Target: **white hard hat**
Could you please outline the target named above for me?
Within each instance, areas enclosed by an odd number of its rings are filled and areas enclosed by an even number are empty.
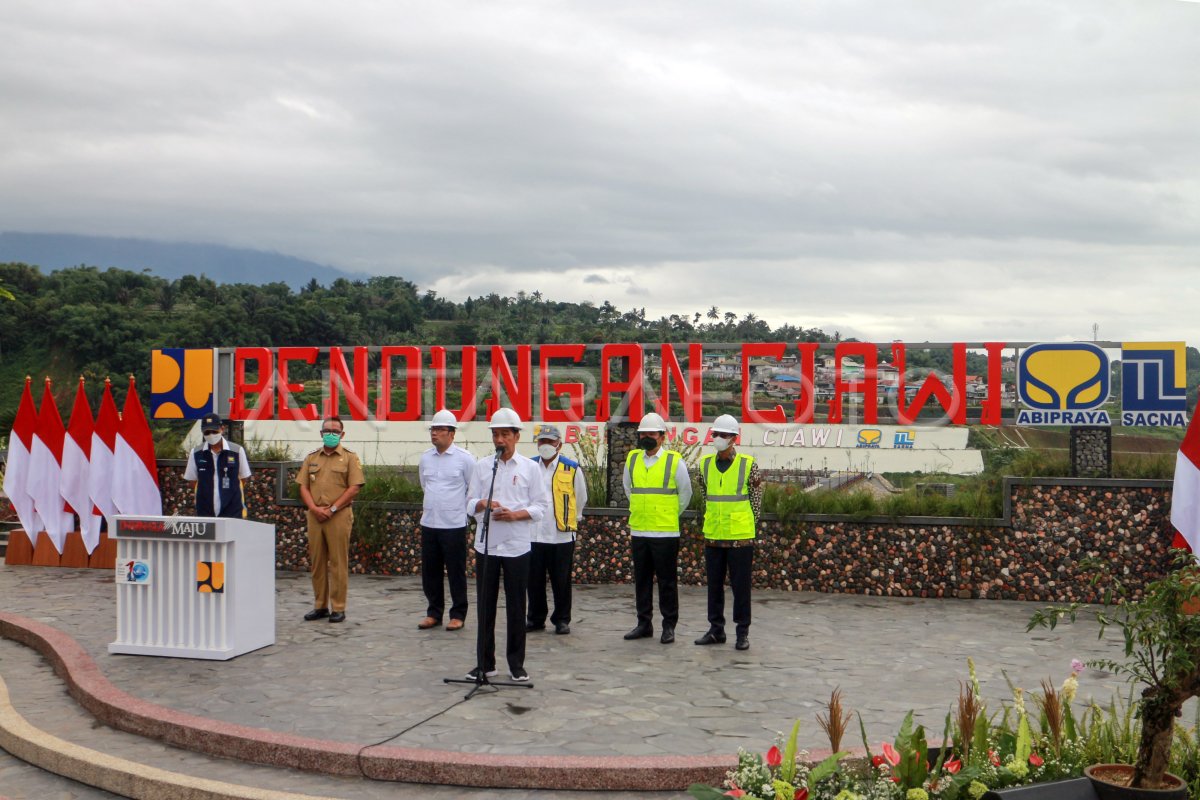
[[[714,421],[711,430],[715,433],[726,433],[736,435],[740,435],[740,426],[737,420],[734,416],[728,414],[724,414],[717,417]]]
[[[447,409],[442,409],[435,413],[430,420],[429,427],[448,427],[456,430],[458,426],[458,421],[453,412]]]
[[[515,411],[510,408],[505,407],[499,409],[492,415],[489,426],[490,429],[505,428],[513,428],[519,430],[523,430],[523,424],[520,418]]]
[[[651,412],[644,415],[639,423],[637,430],[638,433],[647,432],[666,432],[666,426],[662,417],[658,413]]]

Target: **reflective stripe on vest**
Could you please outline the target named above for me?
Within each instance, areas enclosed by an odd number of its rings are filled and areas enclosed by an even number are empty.
[[[575,470],[579,468],[577,463],[560,456],[552,480],[551,492],[553,501],[556,525],[559,531],[568,532],[575,532],[578,528],[578,517],[577,500],[574,487]]]
[[[661,451],[660,456],[652,466],[646,468],[643,450],[633,450],[628,455],[626,465],[630,475],[631,490],[629,500],[630,515],[629,522],[631,530],[651,532],[678,532],[680,510],[675,475],[676,459],[681,457],[674,451]]]
[[[706,485],[706,500],[703,531],[705,537],[709,539],[729,540],[755,538],[755,526],[748,484],[748,475],[754,460],[751,456],[739,454],[734,457],[734,463],[723,472],[716,469],[716,456],[709,454],[701,459],[701,469]]]

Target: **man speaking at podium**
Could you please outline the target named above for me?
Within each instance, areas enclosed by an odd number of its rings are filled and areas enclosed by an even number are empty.
[[[246,510],[244,501],[243,482],[252,475],[244,449],[224,438],[225,429],[218,413],[208,413],[201,419],[201,429],[204,439],[204,444],[190,452],[183,479],[195,483],[195,512],[197,516],[206,517],[245,518]]]

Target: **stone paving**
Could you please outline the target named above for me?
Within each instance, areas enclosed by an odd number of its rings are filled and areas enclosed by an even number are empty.
[[[425,608],[418,577],[351,577],[347,623],[305,622],[300,618],[311,605],[307,576],[287,572],[277,575],[277,643],[227,662],[112,655],[105,648],[115,633],[115,590],[107,572],[0,566],[0,594],[5,609],[56,627],[79,641],[115,686],[142,699],[227,722],[366,745],[392,738],[392,744],[456,751],[546,755],[734,755],[739,747],[762,750],[797,717],[803,746],[827,748],[814,717],[835,687],[842,687],[846,706],[861,713],[873,744],[891,737],[910,707],[936,740],[973,656],[985,696],[994,710],[1010,695],[1003,671],[1017,685],[1035,689],[1044,677],[1060,684],[1073,658],[1117,657],[1118,640],[1098,640],[1091,622],[1026,635],[1023,628],[1035,604],[1001,601],[928,600],[756,591],[750,651],[738,653],[731,645],[696,647],[690,641],[706,629],[704,589],[681,586],[681,622],[676,645],[661,645],[656,638],[625,643],[621,635],[634,624],[631,586],[577,586],[571,636],[530,633],[527,662],[534,689],[507,689],[462,703],[465,686],[443,684],[442,677],[460,677],[473,665],[474,617],[462,633],[416,630]],[[33,724],[78,743],[168,769],[209,771],[210,778],[349,797],[463,795],[465,790],[401,786],[302,774],[212,759],[101,728],[70,700],[38,654],[12,642],[0,641],[0,671],[9,682],[17,709]],[[17,791],[38,776],[6,755],[0,762],[0,791],[15,796],[102,798],[109,795],[48,775],[46,791]],[[1106,701],[1124,685],[1113,677],[1089,669],[1081,679],[1081,696]],[[537,792],[489,790],[468,795],[511,798],[537,797]]]

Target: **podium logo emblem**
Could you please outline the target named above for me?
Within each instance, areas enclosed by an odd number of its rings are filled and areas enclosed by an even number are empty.
[[[225,584],[225,562],[215,562],[199,561],[197,565],[196,572],[197,592],[204,593],[223,593]]]
[[[116,574],[115,579],[118,584],[149,585],[152,583],[152,569],[149,561],[140,559],[133,559],[116,563]]]

